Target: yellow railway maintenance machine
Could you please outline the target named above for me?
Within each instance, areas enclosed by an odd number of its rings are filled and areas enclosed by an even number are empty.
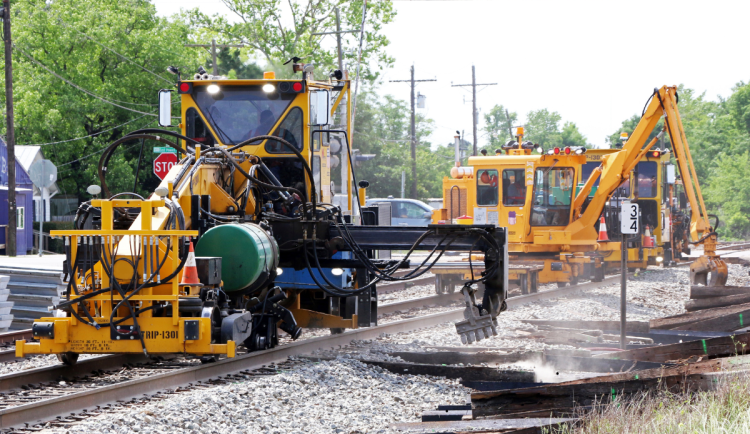
[[[75,230],[52,232],[53,236],[64,237],[67,248],[66,272],[70,277],[64,300],[51,308],[51,316],[34,321],[32,329],[36,342],[17,341],[16,354],[57,354],[64,363],[74,363],[80,353],[187,353],[210,361],[223,354],[233,357],[241,346],[245,352],[275,347],[280,329],[296,340],[303,328],[328,328],[336,334],[344,329],[377,325],[377,282],[407,280],[421,276],[447,250],[484,252],[484,274],[466,282],[466,320],[456,325],[463,341],[472,342],[497,333],[496,317],[505,307],[507,280],[507,242],[505,229],[491,225],[407,227],[377,226],[378,208],[365,208],[366,181],[357,182],[351,165],[351,82],[342,71],[333,71],[322,80],[314,80],[312,65],[292,64],[297,80],[277,80],[271,72],[261,80],[231,80],[198,72],[193,80],[182,80],[177,68],[168,68],[179,77],[175,89],[159,91],[159,125],[171,126],[172,93],[180,95],[179,133],[164,129],[140,129],[110,144],[99,161],[100,189],[105,199],[95,199],[81,205],[75,217]],[[126,146],[142,146],[144,140],[173,148],[181,157],[147,199],[133,192],[113,194],[110,190],[109,161]],[[429,258],[400,278],[393,275],[397,269],[409,266],[409,254],[402,260],[382,260],[372,257],[376,250],[430,250]],[[331,180],[331,163],[338,159],[344,169],[335,194]],[[480,303],[473,296],[478,284],[487,288]],[[194,245],[196,270],[190,257],[191,240]]]
[[[659,217],[661,207],[659,195],[668,195],[668,204],[675,204],[675,189],[670,183],[666,193],[658,188],[659,180],[647,174],[650,163],[660,163],[663,155],[649,157],[648,154],[665,132],[669,133],[682,189],[689,207],[687,212],[670,210],[673,222],[681,219],[682,234],[673,229],[670,244],[671,250],[687,251],[687,244],[703,244],[705,253],[691,267],[691,280],[695,283],[725,285],[727,276],[726,264],[715,254],[716,236],[707,214],[678,111],[676,87],[664,87],[655,90],[638,125],[621,150],[602,155],[599,163],[585,176],[580,174],[586,163],[586,150],[582,148],[555,148],[545,152],[529,141],[523,142],[523,129],[519,128],[518,140],[509,142],[493,156],[477,156],[469,158],[469,167],[452,167],[451,176],[443,179],[444,207],[433,215],[433,222],[448,222],[465,215],[473,218],[473,222],[507,226],[511,262],[543,263],[538,282],[575,283],[590,268],[596,282],[604,277],[603,256],[620,249],[619,242],[598,242],[598,222],[603,212],[617,201],[616,191],[625,185],[646,189],[658,199],[647,202],[645,197],[639,197],[638,201],[644,201],[645,218],[640,227]],[[661,117],[665,117],[665,127],[655,138],[647,143],[650,134]],[[659,255],[656,249],[642,249],[643,258]],[[582,186],[576,188],[577,179],[586,179]],[[638,178],[631,183],[634,172]],[[656,175],[662,168],[657,164]],[[540,155],[531,155],[535,149]],[[622,197],[631,197],[629,191]]]
[[[644,247],[645,233],[628,248],[628,267],[632,269],[661,264],[667,266],[686,260],[690,252],[688,235],[690,219],[690,207],[682,187],[682,180],[676,178],[676,166],[671,162],[672,152],[662,147],[661,149],[652,149],[644,155],[633,171],[630,182],[617,189],[603,212],[609,239],[617,240],[620,236],[618,214],[619,202],[624,199],[639,202],[643,224],[642,233],[647,226],[654,243],[652,248]],[[591,149],[586,152],[586,162],[582,169],[578,180],[580,189],[593,171],[600,166],[603,156],[618,152],[618,149]],[[620,269],[620,249],[609,250],[607,244],[601,243],[599,252],[603,257],[607,268]],[[598,186],[598,181],[593,185],[590,197],[594,194]],[[597,224],[597,231],[601,230]]]

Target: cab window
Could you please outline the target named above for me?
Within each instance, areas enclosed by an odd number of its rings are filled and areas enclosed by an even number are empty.
[[[482,169],[477,172],[477,204],[480,206],[496,206],[498,203],[498,171],[494,169]]]
[[[203,120],[198,113],[196,109],[191,107],[186,110],[185,119],[186,117],[186,136],[200,142],[208,147],[214,146],[215,141],[213,136]]]
[[[524,184],[524,169],[507,169],[503,171],[502,183],[503,181],[503,206],[523,206],[526,199],[526,188]]]
[[[599,162],[587,162],[582,166],[581,173],[581,182],[584,183],[589,179],[594,170],[602,164]],[[598,176],[592,187],[598,186],[600,178]]]
[[[531,226],[564,226],[569,223],[574,181],[574,172],[572,168],[542,168],[536,170],[533,195],[533,204],[531,214]]]
[[[294,146],[296,149],[301,151],[303,146],[302,137],[302,120],[303,116],[302,111],[299,107],[291,108],[291,110],[272,135],[282,138]],[[265,150],[269,153],[292,153],[287,146],[279,142],[272,140],[268,140],[265,146]]]
[[[657,162],[649,162],[647,161],[638,163],[637,168],[638,173],[637,178],[637,189],[639,198],[655,198],[657,195],[658,186],[657,177]]]

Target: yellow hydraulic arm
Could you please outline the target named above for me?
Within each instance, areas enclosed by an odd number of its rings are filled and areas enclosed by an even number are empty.
[[[611,194],[624,182],[628,180],[634,167],[663,134],[664,130],[644,147],[645,142],[661,117],[665,117],[665,129],[668,133],[672,143],[674,155],[677,161],[685,191],[691,206],[691,222],[690,231],[693,242],[704,246],[704,255],[691,265],[691,280],[695,283],[707,284],[708,275],[711,275],[710,286],[722,286],[726,284],[727,274],[726,264],[715,254],[716,234],[710,224],[677,105],[678,99],[676,86],[664,86],[660,89],[656,89],[640,121],[621,151],[602,157],[601,174],[596,170],[590,177],[600,176],[599,186],[586,210],[581,214],[579,210],[585,198],[590,192],[593,181],[587,182],[579,193],[574,203],[578,219],[568,226],[572,239],[580,238],[593,231],[594,225]]]

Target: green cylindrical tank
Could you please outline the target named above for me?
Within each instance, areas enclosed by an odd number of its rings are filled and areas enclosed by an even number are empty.
[[[248,223],[237,224],[233,223],[216,226],[207,231],[200,239],[195,249],[196,256],[215,257],[222,257],[222,279],[224,283],[224,290],[228,292],[236,292],[251,288],[260,283],[259,280],[267,280],[269,274],[275,272],[279,262],[279,251],[277,243],[271,235],[256,224]]]

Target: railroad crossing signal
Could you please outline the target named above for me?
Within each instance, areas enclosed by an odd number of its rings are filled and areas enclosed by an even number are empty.
[[[178,156],[174,153],[161,153],[154,159],[153,168],[153,172],[159,179],[163,180],[168,173],[171,168],[178,162]]]
[[[635,234],[639,233],[639,223],[640,209],[639,204],[627,201],[623,201],[621,207],[621,214],[620,219],[621,225],[620,232],[623,234]]]

